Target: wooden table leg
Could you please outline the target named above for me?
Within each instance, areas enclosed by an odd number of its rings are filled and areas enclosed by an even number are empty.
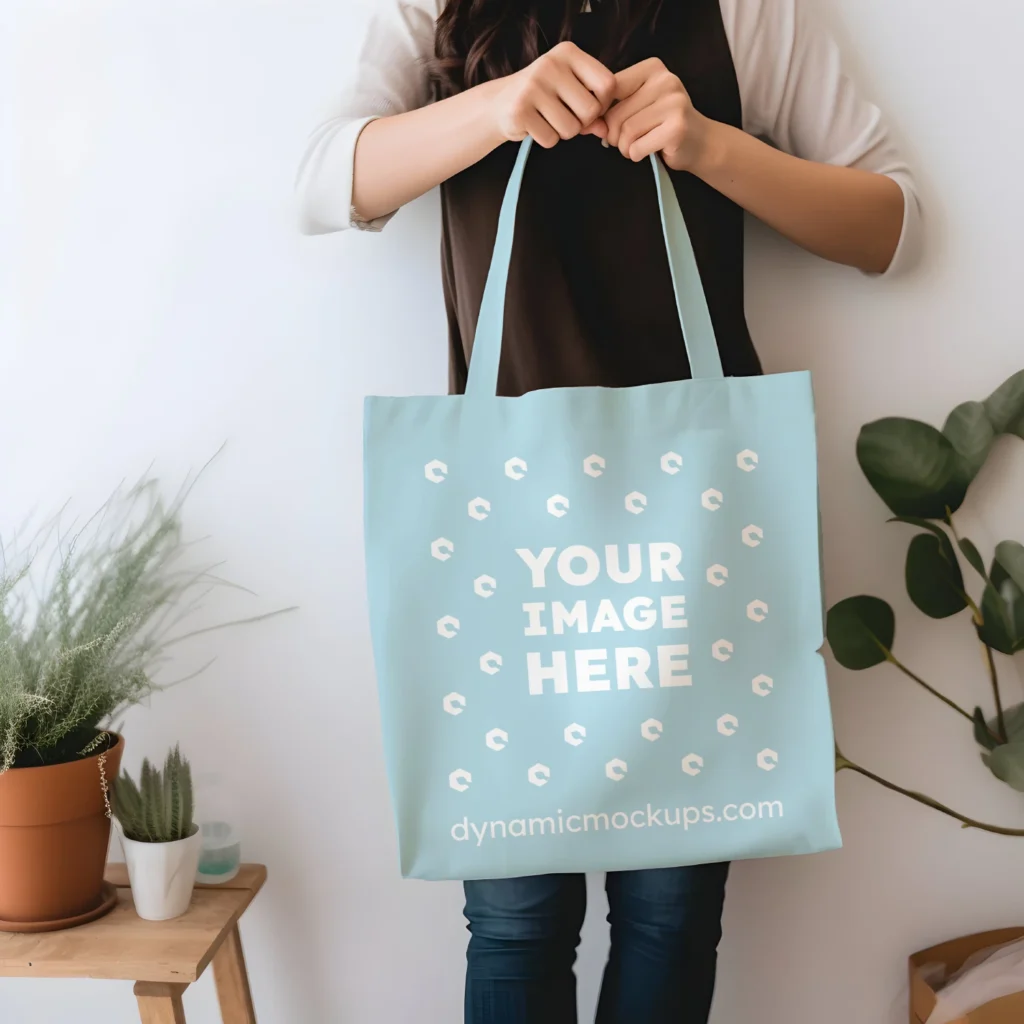
[[[142,1024],[185,1024],[185,1019],[181,996],[188,986],[184,984],[145,982],[135,983],[134,991],[138,1004]]]
[[[214,975],[223,1024],[257,1024],[239,930],[236,924],[228,934],[213,958]]]

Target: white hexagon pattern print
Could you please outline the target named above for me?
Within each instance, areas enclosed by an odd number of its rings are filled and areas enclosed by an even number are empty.
[[[479,658],[480,670],[490,675],[495,675],[500,671],[503,661],[501,655],[489,650]]]
[[[514,457],[507,460],[504,467],[505,475],[511,479],[516,480],[520,480],[524,478],[527,472],[528,468],[526,461],[518,457]]]
[[[458,618],[450,615],[446,615],[437,621],[436,627],[439,635],[447,639],[455,638],[460,628],[460,622]]]
[[[675,475],[679,473],[683,462],[682,456],[672,450],[662,455],[660,461],[660,465],[663,472],[670,475]]]
[[[445,711],[449,714],[454,716],[462,714],[466,706],[466,698],[457,692],[452,692],[443,698],[442,704]]]
[[[425,478],[433,483],[441,483],[446,479],[448,472],[448,467],[443,461],[435,459],[427,463],[424,468]]]
[[[564,729],[563,733],[565,742],[573,746],[580,746],[584,741],[586,737],[586,728],[578,723],[572,723]]]
[[[641,734],[644,739],[653,742],[661,738],[664,727],[662,722],[651,717],[641,724]]]
[[[559,494],[555,494],[547,499],[546,505],[548,513],[557,518],[565,517],[569,509],[569,499],[564,496]]]
[[[746,610],[747,617],[754,622],[763,622],[767,617],[769,611],[767,603],[759,599],[756,599],[748,603]]]
[[[478,596],[486,598],[493,596],[497,587],[497,582],[492,576],[486,575],[481,575],[474,580],[474,591]]]
[[[717,729],[720,734],[728,737],[733,735],[737,732],[739,725],[738,719],[733,714],[724,714],[717,720]]]
[[[702,493],[701,498],[701,503],[704,508],[710,511],[716,511],[721,508],[724,500],[724,496],[721,491],[714,488],[709,488]]]
[[[486,519],[491,511],[491,503],[485,498],[481,497],[477,497],[468,502],[468,513],[470,517],[478,521],[482,521]]]
[[[706,574],[707,582],[717,587],[721,587],[726,583],[729,573],[727,567],[716,563],[708,568]]]
[[[759,546],[764,538],[764,533],[762,529],[755,525],[751,524],[743,529],[741,535],[742,543],[747,546],[753,548]]]
[[[625,496],[625,507],[627,511],[635,514],[639,514],[643,512],[647,505],[647,497],[642,493],[638,491],[634,491]]]
[[[509,739],[509,734],[504,730],[500,728],[494,728],[487,733],[485,739],[486,745],[491,749],[495,751],[501,751],[507,746]]]
[[[745,449],[737,454],[736,461],[737,467],[746,472],[752,472],[757,466],[759,461],[759,457],[757,453],[749,449]]]
[[[431,551],[432,557],[440,561],[446,561],[450,559],[454,553],[454,546],[453,542],[442,537],[433,541],[431,545]]]

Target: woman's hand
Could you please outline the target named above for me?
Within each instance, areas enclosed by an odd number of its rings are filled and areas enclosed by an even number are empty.
[[[358,136],[353,167],[352,206],[358,219],[368,222],[388,214],[474,164],[508,141],[521,141],[529,136],[546,149],[579,134],[591,134],[604,138],[608,131],[602,116],[614,99],[617,80],[610,70],[570,42],[563,42],[522,70],[504,78],[489,81],[420,108],[369,121]]]
[[[684,85],[657,59],[648,59],[616,75],[616,102],[604,116],[607,143],[635,162],[659,152],[669,168],[692,173],[797,244],[825,258],[880,273],[889,266],[901,234],[905,204],[901,188],[891,178],[863,170],[808,161],[780,151],[737,128],[702,116],[694,107]]]
[[[680,79],[669,71],[659,58],[651,58],[621,71],[616,77],[615,97],[618,101],[603,118],[607,128],[606,140],[631,161],[639,161],[659,152],[670,169],[682,171],[695,171],[705,155],[712,122],[697,111]]]
[[[598,61],[570,42],[562,42],[522,70],[494,83],[496,125],[504,140],[521,141],[529,135],[543,148],[552,148],[560,140],[566,140],[581,134],[592,134],[604,138],[608,130],[602,117],[613,100],[616,89],[616,77]]]

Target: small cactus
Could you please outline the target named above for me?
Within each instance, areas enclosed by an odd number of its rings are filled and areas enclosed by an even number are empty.
[[[124,771],[118,779],[113,790],[113,811],[126,838],[139,842],[156,843],[172,842],[188,838],[196,832],[197,827],[193,819],[193,789],[189,762],[182,758],[177,745],[167,756],[162,774],[144,758],[139,785]]]

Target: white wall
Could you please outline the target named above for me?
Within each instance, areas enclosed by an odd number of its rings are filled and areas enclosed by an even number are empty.
[[[0,119],[4,197],[0,219],[0,532],[72,495],[83,512],[152,460],[170,484],[227,438],[231,444],[190,502],[189,525],[228,560],[228,575],[260,592],[265,606],[299,603],[298,615],[210,642],[221,657],[205,677],[157,698],[128,721],[129,762],[179,739],[202,767],[223,769],[235,785],[248,857],[269,863],[272,880],[244,923],[255,996],[263,1024],[453,1024],[459,1017],[463,936],[458,886],[400,882],[383,770],[364,604],[360,526],[360,424],[362,395],[443,391],[446,355],[437,263],[436,197],[414,204],[380,237],[299,238],[293,229],[289,189],[306,133],[357,45],[360,18],[349,0],[178,0],[6,0]],[[812,368],[818,384],[829,600],[864,590],[888,595],[900,608],[900,652],[964,703],[984,697],[982,667],[965,625],[923,623],[901,596],[900,559],[906,537],[885,519],[852,458],[859,424],[888,412],[939,419],[959,400],[983,395],[1024,363],[1019,307],[1024,219],[1019,180],[1024,150],[1017,114],[1024,11],[1006,0],[970,8],[951,0],[836,0],[830,5],[867,90],[884,101],[921,170],[931,226],[926,264],[909,280],[880,284],[812,261],[757,229],[752,230],[748,314],[769,369]],[[902,1023],[905,955],[952,934],[1024,921],[1020,842],[971,832],[853,777],[840,778],[839,793],[846,848],[830,856],[738,865],[731,883],[716,1024]],[[832,672],[838,733],[849,756],[991,819],[1024,825],[1020,800],[988,778],[960,721],[902,678],[882,670],[864,675]],[[129,986],[110,983],[0,981],[0,1020],[33,1024],[125,1024],[136,1019]],[[594,1006],[604,939],[597,888],[579,969],[584,1007]],[[976,522],[981,542],[1024,531],[1007,504]],[[218,1020],[209,978],[185,996],[192,1024]]]

